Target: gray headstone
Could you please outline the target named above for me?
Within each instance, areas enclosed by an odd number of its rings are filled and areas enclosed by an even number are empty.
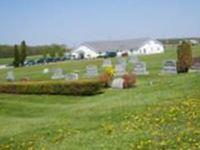
[[[162,73],[171,74],[176,74],[177,72],[176,61],[174,60],[166,60],[165,62],[164,60],[163,66]]]
[[[121,64],[116,64],[118,65],[115,65],[116,76],[121,76],[125,74],[126,74],[126,70],[125,66]]]
[[[9,81],[15,81],[15,79],[13,71],[8,71],[7,73],[6,80]]]
[[[112,66],[112,62],[111,59],[104,59],[103,62],[102,67],[111,67]]]
[[[193,63],[191,67],[190,72],[200,72],[200,62],[197,62]]]
[[[87,66],[86,71],[87,69],[87,76],[89,77],[93,77],[98,76],[98,70],[97,66],[93,65],[89,65],[91,66]]]
[[[125,68],[127,66],[127,62],[125,58],[118,58],[117,60],[117,64],[120,65],[124,66]]]
[[[55,80],[58,79],[62,79],[66,76],[63,74],[63,70],[59,68],[58,68],[54,70],[53,69],[53,74],[51,78],[51,79]]]
[[[113,80],[111,86],[113,88],[119,89],[123,89],[124,79],[120,78],[117,78]]]
[[[133,64],[137,63],[138,61],[139,63],[139,60],[137,56],[135,55],[131,55],[129,58],[129,62]]]
[[[134,73],[137,75],[147,75],[150,73],[147,71],[146,64],[145,62],[137,62],[136,64],[135,62],[134,69]]]
[[[76,73],[70,73],[72,74],[67,74],[66,76],[66,80],[78,80],[79,79],[79,75]]]

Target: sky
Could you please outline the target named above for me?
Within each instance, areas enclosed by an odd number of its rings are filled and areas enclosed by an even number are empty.
[[[0,44],[15,44],[25,40],[30,45],[39,45],[56,43],[61,44],[65,44],[72,46],[79,44],[85,41],[108,40],[113,40],[128,39],[149,37],[150,38],[160,38],[183,37],[200,37],[200,0],[0,0]]]

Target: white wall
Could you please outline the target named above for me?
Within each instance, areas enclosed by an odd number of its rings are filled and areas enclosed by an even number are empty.
[[[84,54],[84,58],[88,59],[93,58],[95,58],[99,56],[99,54],[94,51],[86,46],[82,45],[72,51],[72,55],[76,58],[78,58],[80,53],[83,53]]]
[[[152,40],[152,41],[147,42],[147,43],[138,50],[138,54],[142,54],[146,55],[151,54],[163,53],[164,52],[164,48],[163,45],[157,42]]]

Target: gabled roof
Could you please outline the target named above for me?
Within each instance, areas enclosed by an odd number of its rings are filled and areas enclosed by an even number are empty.
[[[147,38],[142,38],[138,39],[134,39],[124,40],[108,41],[102,41],[86,42],[82,44],[82,45],[86,46],[93,50],[97,52],[109,51],[124,50],[129,50],[134,49],[132,50],[137,50],[141,47],[147,42],[151,41],[153,39]],[[152,41],[154,41],[160,44],[162,44],[159,41],[155,40]]]

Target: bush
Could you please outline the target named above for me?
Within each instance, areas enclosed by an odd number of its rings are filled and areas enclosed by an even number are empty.
[[[136,82],[136,75],[134,74],[128,73],[130,74],[126,74],[121,77],[124,79],[124,86],[123,84],[124,88],[130,88],[134,86],[135,86]]]
[[[101,75],[100,75],[99,79],[103,87],[109,87],[110,85],[111,80],[112,82],[112,76],[108,75],[110,74],[104,73]]]
[[[177,49],[178,49],[177,52],[178,61],[177,62],[177,72],[180,73],[184,73],[188,72],[188,71],[192,64],[192,55],[191,44],[187,42],[181,42],[183,43],[179,45]]]
[[[84,80],[86,81],[70,81],[72,82],[66,81],[53,81],[33,82],[24,82],[8,83],[0,84],[0,93],[22,94],[36,94],[63,95],[72,95],[76,96],[81,95],[93,95],[98,94],[102,92],[102,84],[98,81],[90,80],[92,81],[88,81]]]

